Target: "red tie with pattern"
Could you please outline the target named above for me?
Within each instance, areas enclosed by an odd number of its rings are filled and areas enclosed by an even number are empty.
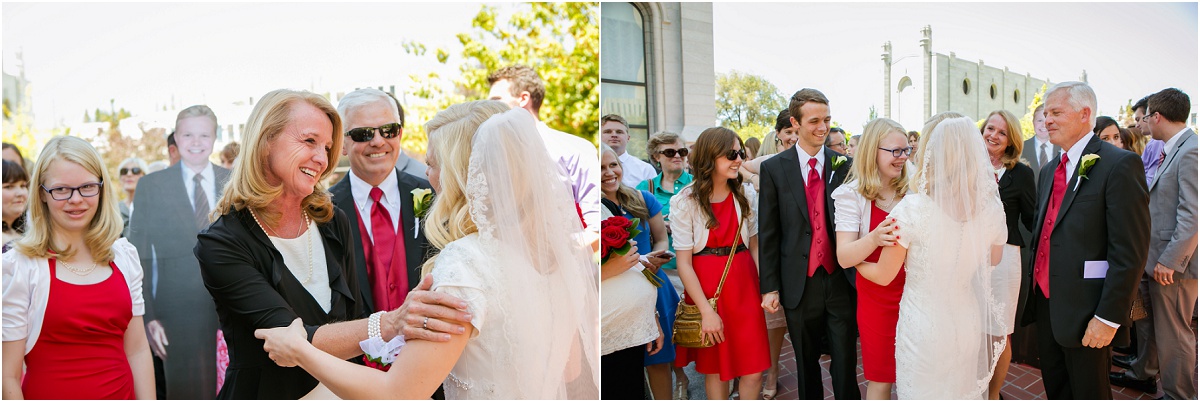
[[[1040,235],[1037,254],[1035,258],[1034,274],[1036,283],[1041,289],[1044,296],[1050,298],[1049,285],[1049,274],[1048,276],[1050,238],[1067,186],[1065,175],[1066,167],[1069,160],[1068,156],[1064,153],[1059,164],[1056,168],[1053,180],[1051,195],[1047,205],[1046,213]]]
[[[833,259],[831,243],[825,226],[827,223],[825,217],[825,185],[821,177],[816,157],[809,160],[810,173],[805,187],[812,228],[812,242],[808,260],[807,275],[811,278],[819,267],[824,267],[826,272],[832,274],[833,270]]]

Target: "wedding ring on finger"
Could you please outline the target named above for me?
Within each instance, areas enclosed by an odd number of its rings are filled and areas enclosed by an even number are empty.
[[[429,320],[429,317],[425,317],[423,321],[422,328],[423,329],[427,330],[429,329],[427,325]]]

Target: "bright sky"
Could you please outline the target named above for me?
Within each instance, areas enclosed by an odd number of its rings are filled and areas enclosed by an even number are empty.
[[[785,98],[805,86],[820,89],[831,99],[831,117],[852,131],[860,131],[873,104],[883,117],[883,79],[882,44],[890,40],[893,46],[893,60],[920,53],[921,27],[932,25],[934,52],[972,61],[984,60],[985,64],[1055,82],[1078,80],[1084,69],[1097,95],[1100,114],[1115,115],[1128,99],[1135,100],[1168,87],[1177,87],[1192,97],[1194,113],[1200,97],[1197,87],[1197,3],[893,3],[713,4],[715,69],[719,73],[737,70],[762,76],[776,85]],[[893,71],[893,87],[899,78]]]
[[[410,73],[438,70],[444,77],[456,75],[457,65],[440,66],[432,59],[433,50],[443,45],[455,56],[461,48],[454,34],[469,31],[472,19],[480,8],[480,3],[405,4],[397,3],[220,3],[20,4],[3,4],[3,71],[16,75],[16,52],[23,52],[26,78],[31,82],[33,112],[40,127],[82,121],[84,110],[109,109],[109,99],[138,115],[172,103],[181,107],[201,103],[217,104],[258,98],[270,90],[285,88],[348,92],[359,87],[397,84],[397,93],[402,91]],[[421,59],[407,55],[400,45],[407,39],[426,44],[431,52]],[[510,7],[500,6],[502,21],[506,21]]]

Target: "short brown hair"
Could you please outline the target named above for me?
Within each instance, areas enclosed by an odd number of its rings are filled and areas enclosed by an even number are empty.
[[[664,145],[673,144],[680,141],[680,138],[678,134],[663,131],[655,134],[650,137],[647,142],[647,154],[652,164],[656,166],[660,165],[657,160],[656,155],[657,146]]]
[[[805,88],[796,92],[791,98],[788,108],[789,114],[798,121],[802,120],[801,107],[806,103],[811,102],[815,102],[827,105],[828,107],[829,102],[825,95],[818,90],[810,88]]]
[[[525,65],[512,65],[496,70],[487,77],[489,85],[493,85],[498,81],[505,80],[510,82],[510,95],[514,96],[519,96],[521,92],[529,92],[531,102],[534,112],[539,111],[545,95],[545,84],[534,69]]]
[[[1146,115],[1157,113],[1169,121],[1177,123],[1181,123],[1186,122],[1190,109],[1190,100],[1187,94],[1175,88],[1167,88],[1149,97]]]
[[[240,144],[235,141],[229,143],[221,150],[220,154],[220,158],[223,162],[232,163],[237,157],[240,151]]]
[[[629,126],[625,118],[619,115],[615,114],[608,114],[601,117],[601,126],[608,122],[618,122],[625,126],[628,131]]]

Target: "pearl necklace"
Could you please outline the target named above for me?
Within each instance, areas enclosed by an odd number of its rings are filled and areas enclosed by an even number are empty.
[[[898,199],[897,194],[893,194],[893,196],[885,202],[881,199],[876,201],[876,206],[884,210],[888,210],[897,203]]]
[[[65,269],[74,274],[78,276],[86,276],[90,274],[97,269],[99,265],[93,262],[90,268],[86,269],[78,269],[70,266],[66,261],[62,260],[56,260]]]
[[[308,255],[308,273],[304,280],[300,282],[306,284],[310,282],[313,276],[314,268],[311,239],[312,232],[311,230],[306,233],[305,240],[305,245]],[[263,224],[259,219],[253,209],[250,209],[252,216],[256,222],[265,233],[268,228],[272,232],[277,233],[279,232],[268,226]],[[305,221],[305,224],[302,228],[298,230],[296,236],[299,237],[300,232],[312,224],[306,212],[301,211]]]

